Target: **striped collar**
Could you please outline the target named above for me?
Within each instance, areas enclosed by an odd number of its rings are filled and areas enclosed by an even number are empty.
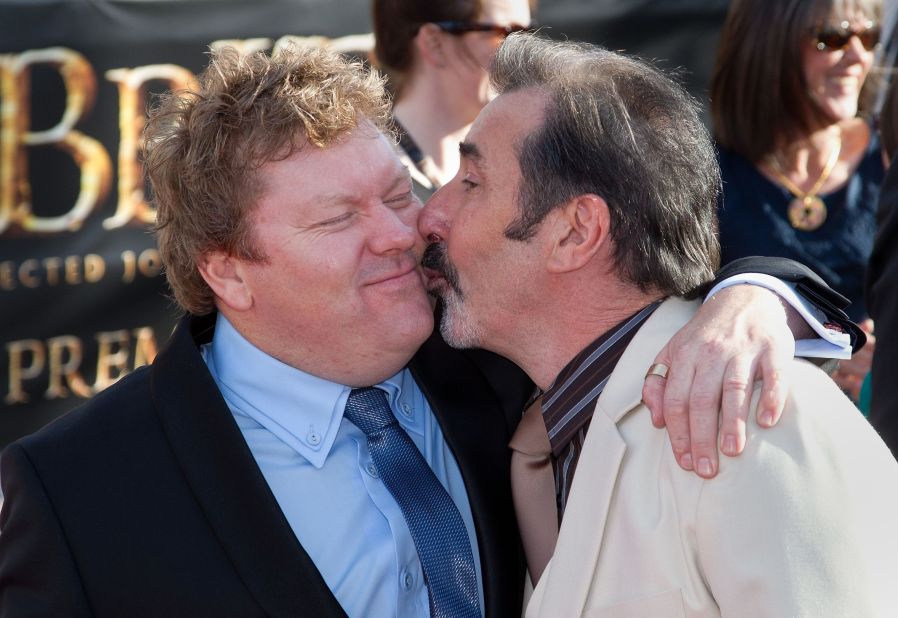
[[[583,425],[591,419],[596,402],[627,346],[643,322],[655,311],[662,301],[657,301],[635,313],[602,335],[584,349],[566,365],[543,396],[542,411],[554,457],[559,457]]]

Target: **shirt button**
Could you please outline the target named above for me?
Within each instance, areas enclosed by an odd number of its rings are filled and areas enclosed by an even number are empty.
[[[411,589],[414,583],[414,577],[409,571],[404,569],[400,575],[400,581],[402,588],[407,591]]]
[[[369,462],[366,467],[366,470],[369,475],[374,478],[378,478],[378,472],[376,467],[374,463],[373,462]]]
[[[314,429],[310,429],[306,439],[309,444],[313,446],[319,445],[321,441],[321,436]]]
[[[404,415],[408,417],[412,417],[412,409],[411,407],[408,403],[404,402],[402,403],[401,404],[401,409]]]

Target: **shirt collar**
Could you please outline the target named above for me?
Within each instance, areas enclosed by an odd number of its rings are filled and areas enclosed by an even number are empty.
[[[542,411],[553,452],[557,457],[570,441],[571,437],[592,417],[593,403],[597,400],[621,356],[641,325],[662,302],[657,301],[636,312],[597,338],[573,358],[562,370],[543,396]]]
[[[337,436],[350,388],[310,374],[286,364],[262,351],[243,337],[223,315],[219,313],[212,343],[203,350],[203,355],[222,393],[234,414],[250,417],[287,444],[318,469],[323,466]],[[423,433],[423,416],[412,401],[404,401],[413,394],[408,381],[413,379],[406,369],[377,385],[386,391],[393,410],[410,408],[411,413],[396,414],[399,423],[408,430]]]

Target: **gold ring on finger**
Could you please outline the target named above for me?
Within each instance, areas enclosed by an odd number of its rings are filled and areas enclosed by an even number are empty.
[[[645,377],[647,378],[650,376],[657,376],[662,379],[666,379],[670,370],[669,366],[663,363],[656,363],[651,366],[647,372]]]

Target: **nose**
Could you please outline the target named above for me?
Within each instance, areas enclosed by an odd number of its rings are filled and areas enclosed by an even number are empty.
[[[872,51],[867,51],[857,34],[852,34],[849,40],[848,46],[845,49],[845,57],[854,62],[861,62],[867,54],[872,54]]]
[[[394,209],[381,205],[375,209],[375,214],[372,220],[373,229],[370,238],[369,244],[372,251],[378,254],[405,253],[416,247],[423,247],[423,240],[418,233],[416,223],[420,208],[410,206],[399,209]]]
[[[424,207],[418,219],[418,229],[421,236],[429,242],[439,239],[446,239],[449,232],[448,212],[446,208],[448,184],[435,192],[427,202]]]

